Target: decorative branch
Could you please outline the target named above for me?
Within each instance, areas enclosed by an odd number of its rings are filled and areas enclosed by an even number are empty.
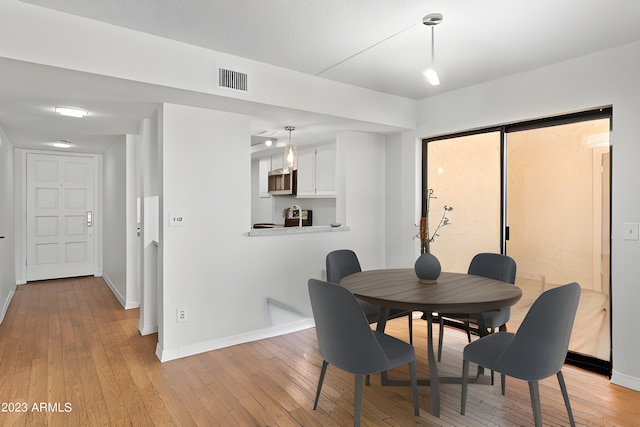
[[[438,232],[440,228],[449,224],[450,224],[447,213],[453,210],[453,207],[445,205],[443,209],[443,214],[433,234],[430,233],[429,222],[430,200],[437,198],[434,194],[434,189],[427,189],[427,196],[425,202],[425,210],[426,216],[421,217],[419,228],[419,233],[415,237],[420,239],[421,243],[420,250],[421,248],[421,254],[426,253],[430,253],[430,243],[434,242],[435,237],[439,236]]]

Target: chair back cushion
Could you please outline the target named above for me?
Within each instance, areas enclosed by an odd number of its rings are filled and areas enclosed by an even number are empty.
[[[529,381],[542,379],[555,374],[561,369],[565,361],[572,329],[580,297],[580,285],[574,282],[543,292],[532,305],[510,344],[496,361],[495,367],[498,371],[514,377]]]
[[[480,253],[475,255],[470,264],[468,270],[468,274],[471,274],[481,276],[514,284],[516,276],[516,264],[514,259],[506,255],[494,253]]]
[[[516,263],[514,259],[506,255],[494,253],[478,253],[472,260],[469,266],[468,273],[514,284],[516,276]],[[489,328],[493,329],[509,322],[511,307],[504,307],[499,310],[481,314],[473,315],[469,316],[478,320],[482,317],[484,324]]]
[[[358,259],[356,255],[352,250],[343,249],[330,252],[326,258],[327,281],[333,283],[338,283],[339,285],[341,279],[351,274],[356,273],[361,271],[361,267]]]
[[[354,295],[347,289],[339,285],[314,279],[309,279],[308,286],[321,356],[327,362],[345,371],[355,374],[368,374],[378,372],[389,368],[390,363],[374,334]]]

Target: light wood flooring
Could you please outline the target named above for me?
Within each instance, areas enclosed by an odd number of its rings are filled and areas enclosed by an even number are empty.
[[[138,310],[124,311],[101,278],[92,277],[41,282],[19,286],[0,329],[0,409],[13,412],[0,412],[0,426],[66,425],[71,426],[173,426],[347,426],[353,423],[353,377],[333,367],[329,368],[317,411],[312,408],[321,362],[314,329],[235,346],[160,364],[154,353],[157,336],[153,335],[142,337],[137,330]],[[527,383],[508,378],[506,396],[501,396],[499,385],[470,385],[466,416],[459,415],[460,385],[442,385],[442,417],[431,416],[430,388],[419,387],[421,416],[413,416],[408,387],[380,387],[379,376],[373,376],[370,387],[365,387],[362,422],[366,426],[527,426],[533,424]],[[607,378],[568,366],[563,369],[577,425],[600,426],[640,426],[640,393],[611,384]],[[557,382],[552,377],[540,384],[544,425],[567,426],[567,417]],[[461,352],[467,338],[462,332],[447,328],[443,361],[439,366],[443,374],[458,375],[461,369]],[[426,378],[426,322],[416,319],[414,336],[418,357],[418,375]],[[407,339],[406,318],[389,321],[387,333]],[[407,376],[406,368],[390,372],[391,377]],[[14,412],[25,403],[26,412]]]
[[[578,308],[570,341],[569,350],[606,361],[610,361],[610,328],[609,299],[606,294],[586,289],[582,289]],[[516,331],[532,304],[543,291],[559,285],[550,285],[540,281],[518,277],[515,284],[522,289],[523,293],[522,299],[512,307],[510,320],[508,324],[509,330]]]

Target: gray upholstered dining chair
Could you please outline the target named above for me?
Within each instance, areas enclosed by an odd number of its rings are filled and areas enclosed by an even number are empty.
[[[575,425],[570,405],[569,398],[561,369],[565,361],[572,329],[580,297],[580,285],[575,282],[547,290],[539,296],[529,310],[518,330],[514,333],[503,331],[488,335],[465,346],[463,353],[463,371],[461,405],[461,414],[465,415],[468,383],[469,363],[472,362],[501,374],[502,394],[505,393],[505,375],[528,381],[535,424],[537,426],[542,426],[538,381],[555,374],[558,379],[571,426]]]
[[[496,329],[506,330],[506,324],[510,317],[510,307],[504,307],[498,310],[480,313],[460,315],[458,314],[439,314],[439,328],[438,361],[440,361],[442,353],[444,329],[444,323],[445,319],[462,322],[467,333],[468,342],[471,342],[470,325],[472,323],[478,325],[478,334],[481,338]],[[516,263],[514,259],[506,255],[494,253],[479,253],[472,258],[468,270],[468,274],[481,276],[513,284],[515,283],[516,273]]]
[[[326,257],[327,282],[339,284],[342,278],[354,273],[361,272],[361,267],[358,258],[354,251],[346,249],[331,251]],[[358,299],[358,303],[370,323],[378,322],[380,307],[365,301]],[[408,316],[409,341],[412,345],[413,333],[413,325],[412,312],[399,309],[390,309],[388,319],[393,319],[405,316]]]
[[[355,375],[354,420],[354,426],[359,426],[363,392],[363,376],[384,371],[405,364],[409,366],[414,415],[419,416],[415,353],[413,346],[396,338],[371,329],[368,322],[355,297],[350,291],[339,285],[310,278],[308,282],[309,292],[319,347],[323,360],[313,409],[316,409],[328,364]]]

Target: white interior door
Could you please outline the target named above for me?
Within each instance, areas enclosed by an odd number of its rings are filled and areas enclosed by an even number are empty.
[[[35,154],[27,154],[27,281],[90,275],[94,273],[93,225],[94,217],[94,158],[88,157]]]

